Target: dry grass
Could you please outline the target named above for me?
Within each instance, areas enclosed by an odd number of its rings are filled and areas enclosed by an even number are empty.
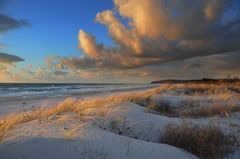
[[[160,93],[163,91],[196,88],[201,89],[224,90],[230,87],[237,89],[240,87],[237,85],[230,85],[222,84],[218,85],[200,84],[176,84],[178,85],[172,84],[165,84],[157,88],[146,90],[142,92],[141,91],[135,92],[116,94],[117,95],[98,97],[85,99],[85,100],[81,99],[77,99],[69,98],[63,102],[55,106],[48,109],[43,109],[31,110],[26,112],[15,114],[8,115],[0,120],[0,142],[4,140],[4,135],[12,128],[16,125],[20,124],[39,119],[46,119],[54,115],[55,115],[67,112],[72,112],[76,114],[78,118],[84,121],[87,120],[94,120],[98,116],[103,116],[107,114],[111,113],[111,111],[116,111],[116,107],[121,104],[127,102],[143,103],[149,100],[152,95]],[[160,107],[161,111],[169,112],[170,110],[168,106],[163,106],[165,107]]]
[[[0,122],[0,142],[2,142],[6,133],[12,128],[16,125],[32,121],[34,120],[47,118],[51,116],[67,112],[71,112],[76,113],[77,117],[83,121],[90,120],[94,120],[98,116],[103,116],[112,113],[112,111],[116,111],[116,107],[121,104],[127,102],[138,102],[144,100],[142,99],[147,99],[151,96],[161,91],[169,88],[169,85],[165,85],[158,88],[151,89],[143,92],[125,93],[118,94],[114,95],[100,97],[90,98],[84,100],[82,99],[78,99],[68,98],[64,101],[51,108],[47,109],[42,109],[32,110],[25,112],[17,114],[13,114],[5,116]]]
[[[219,94],[224,93],[233,93],[239,95],[240,85],[240,83],[228,84],[230,83],[221,83],[217,84],[178,84],[171,87],[170,88],[169,90],[173,90],[174,91],[178,94],[189,95],[196,95],[200,96],[205,95]]]
[[[207,117],[219,115],[219,116],[226,117],[230,115],[231,113],[240,111],[240,106],[238,102],[239,96],[235,94],[234,96],[233,94],[228,92],[224,92],[213,96],[214,97],[208,97],[213,101],[211,105],[207,106],[203,106],[193,107],[189,109],[183,111],[179,113],[182,116],[202,117]]]
[[[160,141],[161,143],[165,143],[171,145],[182,148],[194,154],[204,158],[223,158],[230,150],[230,144],[228,138],[222,133],[218,127],[211,125],[195,125],[191,123],[183,122],[182,124],[178,125],[172,124],[168,124],[165,129],[164,135],[162,137]]]
[[[186,110],[182,112],[179,113],[181,117],[182,116],[201,117],[207,117],[216,116],[218,115],[224,117],[228,117],[231,113],[236,112],[240,112],[240,106],[236,105],[227,105],[225,106],[214,104],[213,105],[205,107],[201,107],[196,109]]]
[[[169,102],[167,101],[160,101],[162,102],[158,102],[157,104],[153,102],[151,102],[146,106],[147,110],[153,110],[161,114],[161,115],[172,116],[177,116],[177,114],[171,106]]]

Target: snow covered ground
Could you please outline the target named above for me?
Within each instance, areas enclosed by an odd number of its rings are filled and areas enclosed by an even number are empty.
[[[234,149],[226,158],[240,159],[240,153],[239,146],[240,138],[240,112],[238,108],[240,107],[239,94],[229,90],[223,90],[221,86],[211,89],[220,90],[214,92],[207,90],[206,92],[196,91],[193,94],[182,90],[190,89],[184,85],[176,86],[169,86],[163,85],[152,89],[140,90],[133,92],[118,93],[101,96],[89,97],[83,100],[75,99],[68,99],[64,102],[52,107],[57,109],[48,110],[49,106],[42,111],[40,117],[33,117],[27,113],[23,114],[17,114],[14,116],[21,116],[10,122],[10,118],[2,118],[0,125],[0,129],[2,132],[2,142],[0,146],[0,159],[63,159],[67,158],[76,159],[143,159],[147,158],[152,159],[189,159],[200,158],[195,154],[191,153],[181,148],[166,144],[160,142],[165,132],[166,125],[170,123],[180,124],[184,121],[190,122],[196,124],[202,124],[206,125],[211,124],[218,126],[225,136],[230,136],[233,141]],[[227,105],[234,105],[234,109],[228,107],[221,112],[208,112],[206,116],[202,117],[190,114],[191,110],[199,110],[203,108],[210,107],[215,104],[219,105],[223,107]],[[153,105],[161,108],[164,104],[164,109],[154,109],[148,105]],[[30,110],[30,113],[36,114],[36,110]],[[189,115],[186,114],[182,115],[181,112],[188,112]],[[9,129],[7,124],[12,124]]]

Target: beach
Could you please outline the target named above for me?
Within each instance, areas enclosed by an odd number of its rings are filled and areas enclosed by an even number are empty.
[[[119,92],[130,91],[145,89],[154,87],[153,85],[147,84],[52,84],[0,84],[0,116],[6,115],[6,114],[15,112],[24,111],[41,107],[50,107],[60,102],[69,97],[78,98],[83,98],[97,96],[107,94],[111,94]]]
[[[16,158],[35,159],[41,158],[52,159],[56,158],[63,159],[67,158],[78,159],[110,159],[114,158],[119,159],[142,159],[146,158],[157,159],[162,158],[167,159],[226,158],[238,159],[240,154],[239,148],[240,134],[240,110],[240,94],[233,90],[240,89],[239,84],[223,84],[218,85],[194,84],[128,85],[117,86],[109,88],[109,86],[97,86],[102,89],[89,91],[85,95],[81,89],[55,94],[51,92],[52,96],[40,95],[28,97],[19,96],[9,97],[10,101],[2,100],[0,107],[1,117],[0,129],[1,134],[0,159],[18,159]],[[187,138],[191,139],[191,143],[187,143]],[[212,143],[208,146],[208,140]],[[190,148],[186,144],[192,144]],[[195,139],[193,136],[199,136]],[[213,147],[210,145],[217,144]]]

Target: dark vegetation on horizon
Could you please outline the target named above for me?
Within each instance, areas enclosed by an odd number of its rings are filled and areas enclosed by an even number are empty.
[[[233,78],[235,79],[229,78],[218,79],[206,78],[203,78],[201,79],[184,80],[170,79],[156,81],[152,81],[151,84],[176,84],[180,83],[185,84],[189,83],[196,84],[212,84],[227,83],[231,83],[231,84],[240,82],[240,79],[238,78]]]

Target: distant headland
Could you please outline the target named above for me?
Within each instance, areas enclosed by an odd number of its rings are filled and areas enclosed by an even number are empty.
[[[152,81],[151,84],[167,84],[188,83],[194,83],[199,84],[203,83],[204,84],[209,84],[207,83],[211,84],[226,83],[236,83],[240,82],[240,79],[238,78],[230,79],[232,78],[219,79],[205,78],[201,78],[203,79],[199,79],[185,80],[169,79],[164,80]]]

